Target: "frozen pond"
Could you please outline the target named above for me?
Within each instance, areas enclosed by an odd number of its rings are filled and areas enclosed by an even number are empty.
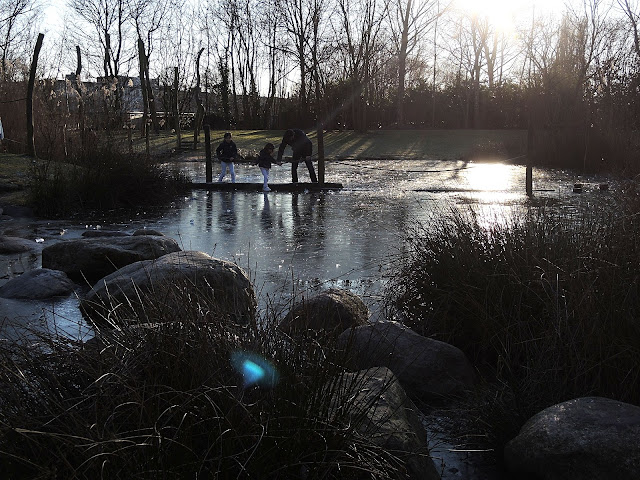
[[[488,224],[526,207],[528,200],[525,194],[525,166],[485,162],[465,163],[461,161],[360,161],[327,162],[326,182],[342,182],[344,189],[336,192],[304,193],[209,192],[197,189],[163,209],[133,212],[95,219],[60,222],[13,221],[0,224],[3,231],[17,232],[29,238],[44,238],[43,245],[69,238],[78,238],[87,229],[113,229],[131,232],[143,228],[154,229],[176,239],[184,250],[199,250],[219,258],[235,262],[251,274],[263,307],[267,301],[284,303],[291,297],[334,286],[350,289],[362,296],[376,319],[381,315],[381,293],[385,277],[402,251],[404,232],[417,221],[427,222],[435,215],[448,215],[452,208],[468,209],[471,204]],[[0,299],[0,319],[4,319],[4,335],[10,337],[14,325],[56,326],[74,335],[89,335],[80,320],[76,298],[72,297],[45,304]],[[534,197],[553,199],[567,214],[602,203],[612,194],[598,190],[601,179],[580,177],[571,172],[536,169],[534,173]],[[30,255],[4,256],[2,283],[28,269],[41,266],[38,253]],[[237,182],[262,182],[258,167],[239,163],[236,167]],[[183,162],[178,165],[197,182],[205,181],[204,162]],[[278,183],[290,181],[290,167],[286,164],[272,168],[271,181]],[[584,183],[584,193],[575,195],[572,191],[575,181]],[[303,163],[299,169],[300,181],[307,181],[308,174]],[[220,166],[214,164],[214,177]]]

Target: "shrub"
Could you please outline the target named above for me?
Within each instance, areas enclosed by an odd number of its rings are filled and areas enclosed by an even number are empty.
[[[80,211],[105,210],[135,206],[160,204],[173,198],[185,188],[189,181],[184,175],[166,168],[152,157],[141,154],[124,153],[118,149],[107,146],[96,147],[95,153],[72,164],[50,161],[40,161],[35,165],[32,177],[31,202],[38,214],[48,217],[66,215]]]
[[[640,262],[640,220],[620,201],[613,210],[602,209],[570,215],[544,206],[532,208],[523,217],[483,224],[473,210],[465,214],[454,209],[450,216],[437,218],[428,225],[418,225],[409,235],[407,256],[395,273],[389,289],[392,304],[406,324],[420,333],[454,344],[464,351],[485,376],[486,396],[475,405],[482,424],[504,429],[500,436],[505,438],[514,433],[529,416],[552,404],[580,396],[599,395],[636,404],[640,403],[640,375],[637,369],[637,359],[640,355],[640,293],[638,269]]]
[[[97,337],[82,345],[50,333],[16,344],[0,343],[0,453],[4,474],[11,478],[261,478],[402,478],[396,457],[360,434],[358,417],[354,416],[348,400],[362,387],[353,381],[345,385],[343,372],[331,351],[308,339],[294,342],[278,333],[274,321],[263,320],[249,328],[232,326],[185,292],[182,321],[152,325],[131,324],[118,329],[97,331]],[[267,371],[273,365],[278,373],[251,384],[232,367],[247,358]]]

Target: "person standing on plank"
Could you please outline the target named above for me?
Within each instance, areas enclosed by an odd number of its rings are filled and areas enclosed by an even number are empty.
[[[272,156],[275,149],[275,146],[271,143],[267,143],[263,149],[259,152],[258,159],[257,163],[263,175],[263,192],[270,192],[271,190],[268,185],[269,175],[269,170],[271,169],[273,158]]]
[[[311,160],[312,150],[312,142],[302,130],[298,129],[287,129],[278,150],[277,162],[281,162],[284,151],[287,146],[291,146],[292,150],[292,164],[291,171],[293,183],[298,183],[298,176],[297,171],[299,162],[303,160],[309,171],[311,182],[316,183],[318,182],[314,168]]]
[[[231,132],[224,133],[224,139],[217,148],[216,151],[217,158],[221,161],[221,172],[217,182],[222,182],[228,169],[230,172],[232,183],[235,183],[234,161],[237,156],[237,145],[233,142]]]

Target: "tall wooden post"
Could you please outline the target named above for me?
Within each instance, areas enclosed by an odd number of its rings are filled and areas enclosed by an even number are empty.
[[[532,117],[533,113],[530,105],[529,114],[529,120],[527,140],[527,148],[526,171],[526,195],[530,197],[533,195],[532,184],[532,171],[534,140],[534,127]]]
[[[318,154],[318,180],[320,185],[323,185],[325,182],[325,161],[324,138],[324,127],[321,121],[319,119],[318,124],[317,132]]]
[[[212,183],[212,155],[210,141],[210,125],[206,123],[203,127],[205,140],[206,165],[206,183]]]
[[[177,137],[177,148],[180,149],[181,147],[181,139],[180,120],[178,103],[179,83],[179,74],[178,67],[174,67],[174,81],[173,90],[175,95],[173,104],[175,123],[175,129]]]
[[[149,127],[147,120],[149,111],[148,93],[145,80],[145,63],[146,57],[144,43],[142,39],[138,37],[138,47],[139,69],[139,75],[143,106],[141,137],[147,137],[147,131]]]
[[[193,146],[194,150],[197,149],[197,145],[199,141],[199,136],[200,124],[202,120],[202,116],[204,115],[204,108],[201,102],[200,97],[200,60],[201,56],[204,51],[204,48],[201,48],[197,55],[196,64],[196,85],[194,89],[194,95],[196,106],[196,112],[194,120],[194,133]]]
[[[44,34],[40,33],[37,40],[31,65],[27,91],[26,106],[27,130],[27,156],[36,157],[34,137],[33,110],[33,93],[39,53],[44,39]]]

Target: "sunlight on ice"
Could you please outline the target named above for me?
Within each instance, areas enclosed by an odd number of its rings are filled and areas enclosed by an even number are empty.
[[[468,187],[474,190],[489,191],[508,191],[513,185],[513,168],[509,165],[494,163],[489,164],[476,164],[467,169],[464,174],[468,183]]]

